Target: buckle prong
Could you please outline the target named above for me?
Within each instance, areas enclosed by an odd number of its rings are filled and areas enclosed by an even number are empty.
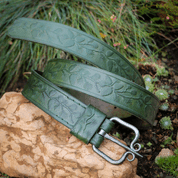
[[[98,134],[99,134],[105,138],[106,138],[121,146],[127,150],[130,150],[126,152],[125,152],[119,160],[114,160],[109,157],[93,145],[93,150],[109,162],[113,164],[118,164],[122,163],[125,159],[126,157],[129,161],[133,161],[135,159],[135,155],[142,157],[144,157],[138,153],[137,152],[141,149],[141,145],[138,143],[134,143],[138,140],[139,136],[139,132],[138,129],[134,126],[122,120],[117,117],[114,117],[109,120],[114,121],[115,121],[126,127],[127,127],[131,129],[135,132],[135,137],[133,141],[131,142],[130,147],[127,146],[122,143],[116,139],[109,135],[103,130],[101,129]],[[131,154],[132,155],[132,159],[128,159],[127,156],[127,155]],[[136,145],[138,146],[138,149],[134,149],[135,144]]]

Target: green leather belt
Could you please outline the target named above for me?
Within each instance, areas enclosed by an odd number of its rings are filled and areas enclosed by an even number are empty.
[[[106,115],[95,107],[91,105],[87,106],[79,100],[74,97],[67,92],[66,88],[81,92],[123,109],[147,122],[152,125],[156,116],[157,111],[159,107],[159,101],[157,97],[145,89],[144,81],[138,71],[129,62],[129,61],[113,48],[98,39],[79,30],[57,23],[46,21],[27,18],[18,18],[8,30],[8,33],[10,37],[39,43],[58,48],[84,59],[98,67],[89,66],[81,63],[67,60],[57,59],[50,60],[45,68],[44,72],[33,71],[22,93],[25,97],[41,109],[66,126],[71,129],[71,133],[87,144],[90,143],[93,145],[93,149],[101,156],[113,164],[119,164],[126,158],[129,153],[133,155],[132,161],[135,157],[135,155],[142,156],[137,153],[141,148],[139,144],[135,143],[139,136],[139,131],[133,126],[116,117],[108,119]],[[135,132],[136,136],[129,148],[120,142],[107,134],[114,126],[114,121],[119,122],[120,124],[130,128]],[[124,154],[120,160],[115,161],[107,156],[98,149],[104,138],[104,137],[111,140],[129,150]],[[137,149],[133,149],[136,144],[140,147]]]

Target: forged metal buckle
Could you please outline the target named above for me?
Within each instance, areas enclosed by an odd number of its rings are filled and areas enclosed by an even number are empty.
[[[105,131],[101,129],[99,133],[101,135],[106,138],[123,147],[127,150],[130,150],[126,152],[125,152],[122,157],[118,160],[114,160],[112,159],[97,148],[93,145],[93,150],[102,157],[106,160],[112,164],[119,164],[123,162],[126,158],[127,157],[128,161],[133,161],[135,159],[135,155],[142,157],[144,157],[138,153],[137,152],[141,149],[141,145],[138,143],[134,143],[138,140],[140,133],[139,135],[139,130],[134,126],[122,120],[117,117],[114,117],[109,120],[114,121],[115,121],[121,124],[122,125],[127,127],[131,129],[135,132],[135,137],[133,141],[131,142],[130,147],[127,146],[122,143],[116,139],[108,135]],[[129,159],[129,158],[126,156],[130,154],[132,155],[132,159]],[[133,148],[137,145],[138,147],[138,149]]]

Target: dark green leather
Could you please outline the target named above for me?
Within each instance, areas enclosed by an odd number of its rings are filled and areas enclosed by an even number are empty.
[[[97,109],[92,106],[91,105],[87,106],[55,85],[51,82],[47,80],[43,77],[37,71],[32,71],[30,78],[24,88],[22,94],[33,103],[41,109],[50,115],[55,119],[60,122],[64,125],[71,129],[71,133],[81,140],[87,144],[91,142],[98,148],[104,138],[96,133],[100,130],[100,126],[108,132],[113,128],[114,124],[111,120],[106,119],[106,115]]]
[[[58,23],[27,18],[21,18],[16,20],[12,26],[8,30],[9,37],[36,42],[61,49],[82,58],[99,67],[93,67],[69,60],[55,59],[51,60],[47,65],[43,73],[38,73],[33,70],[30,78],[22,93],[29,100],[57,120],[71,129],[71,133],[86,143],[92,143],[98,148],[103,139],[102,136],[97,133],[99,129],[103,128],[108,134],[115,124],[106,118],[107,116],[97,109],[90,105],[87,106],[60,88],[60,87],[64,87],[80,91],[121,108],[142,119],[152,125],[159,107],[159,102],[158,98],[144,88],[144,82],[141,76],[135,68],[129,62],[129,61],[114,49],[105,43],[94,37],[78,30]]]
[[[152,124],[156,115],[157,111],[157,107],[155,107],[159,101],[153,94],[146,90],[142,87],[113,73],[94,67],[85,65],[77,62],[60,59],[56,59],[49,61],[44,71],[43,76],[55,84],[64,87],[80,91],[87,94],[100,99],[113,105],[123,109],[148,122]]]

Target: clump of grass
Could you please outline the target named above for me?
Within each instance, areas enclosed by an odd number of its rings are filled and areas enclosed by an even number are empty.
[[[168,172],[172,175],[177,177],[178,175],[178,169],[177,171],[178,165],[178,156],[176,155],[172,155],[174,156],[162,157],[158,157],[155,161],[158,166],[164,170]]]
[[[0,49],[1,53],[0,60],[0,92],[4,92],[10,82],[11,87],[18,79],[20,75],[25,71],[29,71],[33,68],[34,69],[43,70],[48,60],[52,58],[61,58],[59,57],[78,60],[78,59],[56,49],[35,43],[10,39],[7,35],[7,29],[13,22],[15,20],[20,17],[26,17],[57,22],[79,29],[104,41],[118,50],[122,54],[129,59],[139,61],[152,55],[152,50],[149,48],[156,49],[156,45],[150,35],[151,30],[145,22],[139,20],[136,9],[137,5],[128,0],[126,4],[124,0],[116,1],[106,0],[108,1],[101,0],[89,1],[85,0],[67,1],[69,0],[60,1],[50,0],[52,1],[43,0],[45,1],[38,0],[34,1],[28,0],[9,0],[0,2],[0,12],[1,16],[0,21]]]

